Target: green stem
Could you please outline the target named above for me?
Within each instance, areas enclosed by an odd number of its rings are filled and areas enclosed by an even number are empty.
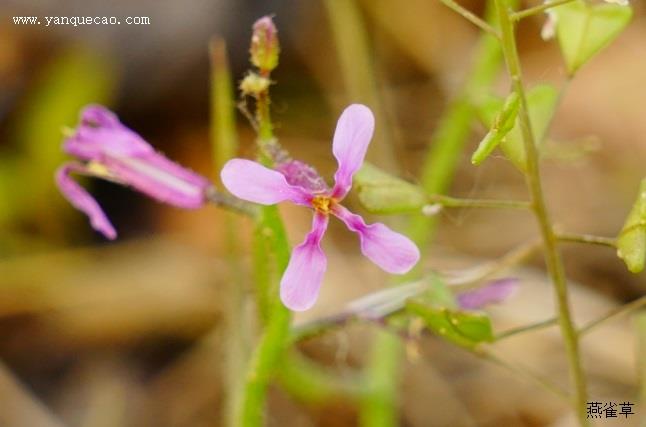
[[[495,341],[497,342],[503,339],[533,331],[549,327],[557,324],[559,319],[555,317],[549,319],[527,325],[507,330],[500,333],[496,335]]]
[[[502,47],[513,87],[521,99],[519,118],[527,162],[527,169],[526,178],[528,187],[531,193],[535,213],[542,237],[547,268],[554,286],[558,311],[559,322],[564,341],[568,359],[571,381],[575,389],[575,397],[574,401],[576,413],[581,426],[589,425],[586,415],[587,399],[587,392],[586,379],[581,362],[577,332],[573,323],[569,305],[569,298],[566,279],[562,262],[557,246],[557,240],[544,199],[538,161],[538,155],[531,127],[527,101],[522,80],[520,61],[516,45],[514,26],[506,0],[495,0],[502,33]]]
[[[580,328],[578,333],[582,336],[603,323],[614,318],[631,312],[639,309],[646,306],[646,296],[643,296],[633,301],[618,307],[610,311],[603,316],[586,324]]]
[[[258,211],[255,205],[237,198],[228,194],[221,192],[212,186],[207,189],[205,195],[207,200],[211,203],[221,208],[226,209],[234,213],[241,214],[252,218],[256,216]]]
[[[263,251],[265,263],[274,265],[276,269],[271,269],[265,264],[262,279],[267,281],[262,286],[261,293],[266,293],[265,309],[268,313],[267,322],[260,341],[254,351],[247,370],[241,407],[237,416],[239,426],[254,427],[262,425],[267,391],[270,382],[288,345],[289,327],[291,320],[291,312],[284,307],[278,297],[277,280],[285,269],[289,260],[289,246],[282,222],[275,206],[263,207],[258,220],[255,245],[262,245],[258,240],[266,240],[267,250]]]
[[[500,39],[500,32],[479,17],[452,0],[439,0],[450,9],[459,14],[464,18],[478,27],[487,33],[499,39]]]
[[[538,14],[547,10],[551,8],[555,7],[572,2],[573,0],[555,0],[548,3],[544,3],[540,5],[533,7],[514,13],[512,13],[510,17],[512,21],[516,21]]]
[[[483,351],[478,351],[477,349],[472,351],[472,353],[481,358],[482,358],[508,370],[514,374],[524,378],[534,383],[560,398],[565,399],[569,398],[568,393],[556,385],[546,379],[539,376],[533,373],[526,368],[514,365],[500,358],[491,352]]]
[[[640,394],[640,404],[643,409],[646,405],[646,311],[641,311],[636,317],[635,322],[635,326],[637,338],[637,366]]]
[[[247,427],[257,427],[263,424],[267,395],[269,384],[280,366],[280,359],[289,345],[289,328],[291,321],[291,313],[282,303],[279,298],[278,283],[289,261],[290,249],[284,226],[276,206],[263,206],[256,218],[256,226],[254,234],[254,266],[259,308],[265,323],[261,338],[253,352],[247,370],[240,407],[236,413],[237,425]],[[270,95],[268,89],[258,94],[256,102],[257,143],[261,162],[268,166],[273,166],[275,159],[284,154],[274,136],[270,113]],[[270,77],[266,72],[262,77]]]
[[[556,237],[559,241],[597,245],[606,246],[613,248],[616,248],[616,239],[607,237],[598,236],[585,234],[563,233],[558,233]]]
[[[306,403],[324,403],[332,401],[358,401],[365,392],[357,376],[340,375],[320,366],[294,351],[288,352],[279,374],[279,379],[283,388],[293,396]]]
[[[370,358],[364,372],[367,390],[360,410],[360,425],[368,427],[388,427],[400,425],[396,403],[399,381],[400,361],[403,349],[400,338],[389,331],[378,329],[372,346],[374,354]]]
[[[441,195],[429,195],[429,204],[438,204],[444,207],[451,208],[479,208],[510,209],[531,209],[531,203],[525,201],[505,200],[466,199],[457,198]]]

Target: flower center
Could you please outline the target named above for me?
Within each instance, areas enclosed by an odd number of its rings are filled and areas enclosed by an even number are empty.
[[[318,195],[319,196],[314,196],[311,202],[312,207],[318,212],[325,214],[329,214],[336,200],[328,196]]]

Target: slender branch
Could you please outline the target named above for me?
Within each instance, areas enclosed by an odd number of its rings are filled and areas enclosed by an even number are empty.
[[[365,393],[365,388],[356,372],[339,374],[326,367],[321,366],[295,351],[286,351],[284,363],[277,375],[281,385],[292,396],[306,403],[315,403],[319,404],[337,400],[342,400],[358,401]]]
[[[635,300],[622,306],[620,306],[610,311],[603,316],[586,324],[579,329],[578,334],[583,335],[589,332],[593,329],[609,320],[613,319],[618,316],[627,314],[631,312],[639,309],[646,306],[646,296],[643,296]]]
[[[290,340],[293,342],[298,342],[318,336],[335,329],[343,327],[351,323],[357,319],[356,314],[346,311],[337,314],[316,319],[300,325],[295,326],[292,330]]]
[[[476,349],[471,353],[483,359],[493,363],[508,370],[514,374],[521,376],[562,399],[569,399],[570,397],[567,392],[557,385],[544,378],[537,375],[523,367],[515,365],[500,358],[493,353]]]
[[[463,271],[453,273],[449,272],[442,272],[443,278],[449,286],[450,284],[455,291],[465,291],[473,288],[479,283],[487,279],[504,270],[521,264],[534,255],[542,247],[542,243],[538,240],[533,240],[514,249],[495,261],[485,263],[469,270],[467,272]]]
[[[254,218],[258,216],[258,210],[256,206],[252,204],[222,192],[211,186],[206,191],[206,199],[210,202],[219,207]]]
[[[443,4],[469,21],[478,27],[482,30],[490,34],[499,39],[502,37],[499,31],[477,16],[456,2],[452,0],[440,0]]]
[[[544,3],[540,5],[533,7],[511,14],[512,21],[518,21],[525,18],[538,14],[547,10],[551,8],[555,7],[572,2],[573,0],[555,0],[548,3]]]
[[[438,194],[429,196],[429,202],[432,204],[438,204],[444,207],[451,208],[476,208],[521,209],[531,209],[531,203],[526,201],[504,200],[472,199],[464,199],[451,197]]]
[[[616,248],[616,239],[614,238],[599,236],[585,234],[563,233],[558,233],[556,236],[559,241],[564,242],[568,242],[607,246],[612,248]]]
[[[497,334],[495,341],[499,341],[510,337],[528,332],[534,331],[556,325],[558,322],[558,318],[555,317],[520,327],[510,329]]]
[[[578,419],[581,426],[588,426],[589,422],[586,416],[587,394],[586,378],[581,361],[577,331],[574,326],[570,310],[567,283],[561,258],[557,245],[557,240],[544,198],[539,169],[539,158],[529,116],[527,99],[522,81],[522,72],[516,44],[514,24],[510,16],[510,11],[505,0],[496,0],[496,4],[502,33],[502,41],[503,51],[514,90],[518,93],[521,99],[519,118],[527,162],[527,170],[526,179],[528,187],[531,193],[536,217],[542,235],[545,252],[545,259],[549,274],[553,282],[558,310],[559,322],[567,353],[571,381],[575,388],[575,408]]]

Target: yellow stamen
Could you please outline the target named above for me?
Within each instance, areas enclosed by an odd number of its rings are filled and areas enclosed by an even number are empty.
[[[311,202],[313,208],[317,211],[324,214],[329,214],[333,206],[334,201],[331,197],[325,196],[315,196]]]

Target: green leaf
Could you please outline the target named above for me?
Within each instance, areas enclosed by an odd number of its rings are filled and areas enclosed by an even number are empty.
[[[393,176],[368,163],[364,163],[364,166],[354,175],[354,186],[358,193],[359,200],[368,211],[373,213],[386,214],[408,212],[419,210],[428,203],[426,195],[420,187]]]
[[[432,274],[428,279],[428,289],[422,297],[425,302],[429,303],[435,307],[454,309],[457,307],[456,300],[454,294],[443,280],[437,274]]]
[[[513,128],[517,117],[520,100],[517,92],[512,92],[507,98],[504,103],[501,110],[497,114],[489,131],[480,143],[478,147],[472,156],[471,161],[474,165],[478,165],[487,158],[503,139]]]
[[[638,273],[643,270],[646,262],[646,177],[641,183],[638,196],[619,236],[617,242],[617,254],[626,264],[629,270],[634,273]]]
[[[557,36],[566,64],[568,72],[571,76],[596,54],[612,42],[629,23],[633,14],[632,9],[628,6],[612,4],[605,4],[591,5],[582,0],[579,0],[551,9],[557,20]]]
[[[490,342],[494,341],[494,337],[490,319],[486,314],[466,312],[452,310],[442,307],[437,307],[429,306],[414,300],[407,302],[406,308],[408,312],[418,316],[424,321],[425,326],[435,333],[447,340],[462,347],[473,348],[483,342]]]
[[[541,84],[533,87],[526,93],[530,120],[534,139],[538,145],[538,149],[540,150],[549,124],[554,113],[558,98],[558,90],[549,84]],[[500,142],[500,146],[506,158],[510,160],[519,170],[526,172],[526,159],[524,145],[518,117],[517,117],[513,129],[508,132]],[[486,125],[493,127],[497,112],[503,108],[504,102],[499,98],[492,97],[483,102],[480,106],[480,114]]]

